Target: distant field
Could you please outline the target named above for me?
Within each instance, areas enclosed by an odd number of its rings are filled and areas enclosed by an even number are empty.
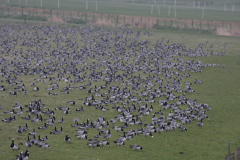
[[[63,81],[57,82],[60,88],[50,92],[57,92],[58,96],[49,96],[46,89],[50,83],[47,79],[47,83],[37,82],[35,83],[41,89],[38,93],[33,91],[33,86],[29,85],[40,75],[19,75],[18,79],[23,80],[25,87],[29,92],[28,96],[21,93],[16,97],[8,94],[9,90],[14,90],[15,86],[8,84],[3,77],[0,77],[4,81],[0,83],[8,89],[6,92],[0,92],[0,103],[2,107],[0,114],[1,120],[10,116],[2,113],[11,109],[15,102],[19,102],[24,106],[35,100],[42,99],[42,104],[51,109],[58,107],[69,106],[71,111],[69,115],[64,115],[62,111],[55,111],[56,119],[59,120],[64,116],[66,124],[55,124],[58,129],[63,126],[64,133],[59,135],[49,135],[50,131],[54,130],[54,127],[50,127],[45,131],[36,129],[37,133],[43,137],[48,134],[49,142],[51,148],[45,150],[35,146],[28,149],[30,153],[30,159],[42,160],[77,159],[114,159],[118,160],[127,159],[146,159],[197,160],[223,159],[227,152],[227,142],[231,141],[231,152],[235,152],[235,147],[239,145],[239,139],[235,141],[239,135],[240,112],[239,108],[240,104],[239,100],[240,86],[239,80],[240,76],[239,72],[240,68],[240,39],[235,37],[230,37],[180,32],[142,29],[141,33],[148,32],[154,34],[150,37],[143,35],[140,36],[139,43],[142,39],[152,41],[148,48],[152,49],[156,41],[161,41],[164,37],[165,41],[170,40],[169,45],[176,43],[185,43],[187,48],[192,48],[197,49],[199,43],[205,44],[207,40],[209,45],[203,47],[209,54],[212,50],[215,52],[226,52],[225,56],[195,57],[173,57],[173,59],[178,58],[199,61],[206,63],[226,65],[226,68],[218,67],[210,67],[204,68],[202,73],[189,72],[191,77],[183,79],[183,82],[193,82],[196,78],[203,81],[205,84],[192,84],[195,93],[186,93],[186,97],[192,99],[197,99],[198,103],[207,103],[213,108],[207,113],[210,118],[209,120],[205,119],[203,127],[197,127],[197,119],[189,124],[183,124],[189,132],[183,132],[178,130],[156,134],[152,137],[136,136],[131,140],[126,142],[126,146],[118,147],[112,142],[124,134],[111,129],[112,135],[110,141],[111,147],[106,146],[102,148],[88,148],[86,140],[80,140],[75,137],[75,128],[71,127],[74,118],[79,118],[80,122],[86,122],[87,117],[91,121],[95,121],[100,116],[104,115],[108,120],[120,114],[110,108],[116,105],[114,103],[104,107],[111,109],[105,113],[92,107],[84,106],[84,112],[77,113],[75,109],[80,108],[85,98],[89,96],[86,92],[76,89],[72,90],[69,95],[64,95],[59,91],[70,84]],[[20,147],[22,152],[26,150],[25,144],[28,132],[37,127],[43,126],[44,122],[40,122],[36,124],[23,120],[21,117],[29,116],[25,111],[28,109],[24,107],[24,114],[20,116],[16,116],[17,121],[9,123],[0,122],[0,141],[1,159],[13,159],[17,153],[13,153],[10,148],[11,138],[15,138],[15,143],[24,143]],[[23,126],[27,122],[30,130],[26,133],[18,134],[16,131],[19,125]],[[143,151],[134,151],[128,147],[132,144],[138,144],[143,147]],[[99,133],[94,129],[88,129],[88,139],[92,138]],[[5,53],[0,56],[15,61],[14,57],[18,58],[18,55],[12,56]],[[28,47],[20,46],[20,42],[14,47],[17,51],[22,47],[24,53],[27,52]],[[70,144],[66,144],[64,137],[67,133],[73,140]],[[75,42],[82,46],[80,32],[77,33]],[[144,123],[150,123],[152,115],[142,117]],[[50,52],[56,47],[56,43],[50,42],[44,46],[51,45],[52,49],[45,52]],[[151,113],[158,111],[162,108],[157,104],[153,104],[154,109]],[[106,82],[102,81],[92,83],[92,88],[96,84],[97,86],[104,85]],[[76,106],[70,106],[67,102],[71,100],[76,101]],[[60,32],[55,32],[60,36],[75,37],[72,34],[64,35]],[[29,29],[25,36],[30,38],[32,29]],[[76,86],[83,85],[88,82],[81,82],[71,86]],[[88,63],[93,64],[96,60],[89,58]],[[136,129],[140,127],[134,126],[124,130]],[[42,39],[46,40],[50,35],[43,35]],[[71,80],[75,80],[71,73],[64,76],[71,76]],[[166,117],[171,109],[164,111]],[[45,30],[40,30],[39,35],[45,33]],[[134,35],[140,29],[133,29]],[[75,29],[81,27],[76,25],[72,32],[73,34]],[[66,46],[66,42],[61,42],[61,46]],[[148,74],[141,73],[141,76],[146,77]],[[56,73],[48,77],[57,77]],[[44,62],[41,67],[49,65]],[[118,81],[110,85],[118,85]],[[119,121],[115,125],[123,125]],[[49,117],[43,114],[44,119]],[[208,47],[213,43],[213,48]],[[90,68],[85,72],[90,73]],[[189,107],[184,104],[183,108]],[[82,65],[75,67],[82,68]],[[180,96],[180,93],[173,93]],[[183,151],[185,154],[178,154]],[[11,33],[16,35],[16,31]],[[163,80],[165,85],[167,80]],[[131,64],[130,60],[126,63]],[[221,151],[217,156],[214,155]],[[134,36],[128,36],[129,39]],[[185,84],[181,87],[184,89]],[[14,69],[13,65],[10,69]]]
[[[200,4],[198,9],[198,2],[193,8],[193,1],[188,0],[182,1],[176,1],[176,7],[175,6],[175,0],[166,0],[164,6],[164,0],[159,1],[157,0],[154,5],[154,1],[141,1],[134,1],[97,1],[97,11],[96,8],[96,1],[87,1],[88,9],[86,9],[86,1],[68,0],[60,0],[60,5],[58,9],[58,1],[54,0],[42,1],[42,7],[40,6],[41,2],[40,0],[27,0],[27,5],[24,0],[12,0],[8,3],[4,0],[0,0],[0,4],[4,5],[24,7],[34,7],[38,8],[66,10],[85,12],[90,12],[110,14],[131,15],[135,16],[160,17],[170,18],[202,20],[211,21],[236,22],[240,22],[240,3],[236,0],[229,0],[229,2],[225,1],[213,1],[213,4],[205,5],[204,14],[203,12],[204,4],[202,3],[207,1],[199,1],[201,5]],[[224,9],[226,3],[226,12]],[[234,13],[233,10],[233,3],[234,5]],[[176,8],[176,17],[175,14],[175,8]],[[153,8],[151,7],[153,3]],[[159,10],[157,9],[159,5]],[[170,11],[168,10],[170,6]]]

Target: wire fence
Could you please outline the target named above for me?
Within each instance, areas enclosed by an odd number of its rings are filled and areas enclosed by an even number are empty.
[[[234,140],[234,141],[226,143],[218,153],[213,156],[210,160],[214,160],[214,159],[217,155],[223,151],[223,150],[227,145],[235,143],[236,141],[240,139],[240,135],[239,137]],[[240,147],[238,152],[238,150],[237,148],[237,153],[236,153],[233,155],[232,156],[229,152],[229,155],[226,155],[226,156],[225,160],[233,160],[230,158],[236,157],[234,156],[240,155]],[[229,148],[228,148],[230,153],[230,145],[229,147],[228,145]]]
[[[11,7],[1,6],[0,18],[21,19],[25,21],[25,24],[28,20],[35,21],[42,21],[43,23],[50,22],[68,23],[81,24],[99,25],[114,26],[124,26],[138,28],[158,28],[162,29],[167,28],[187,29],[204,30],[219,30],[217,29],[226,30],[240,30],[240,23],[234,22],[218,22],[195,20],[178,19],[170,18],[146,17],[140,16],[118,15],[112,14],[90,13],[86,12],[74,11],[54,10],[34,8],[29,8]]]
[[[181,0],[183,1],[175,0],[112,0],[47,0],[49,1],[43,0],[0,0],[0,4],[5,6],[25,8],[27,7],[45,9],[49,9],[58,10],[87,12],[104,13],[111,14],[128,15],[148,17],[158,17],[162,18],[164,17],[180,19],[189,19],[209,21],[215,21],[240,22],[240,5],[239,1],[235,0],[207,0],[203,1]]]

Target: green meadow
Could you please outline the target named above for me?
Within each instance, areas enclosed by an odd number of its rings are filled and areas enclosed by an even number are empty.
[[[17,96],[9,95],[9,91],[14,91],[15,86],[8,84],[3,76],[0,77],[4,81],[0,83],[6,87],[7,91],[0,91],[0,103],[2,107],[0,111],[0,115],[1,119],[11,116],[3,113],[3,112],[11,110],[16,102],[20,102],[22,106],[28,105],[32,101],[41,99],[46,106],[45,110],[66,106],[70,108],[69,114],[65,115],[63,111],[55,110],[56,121],[60,120],[64,117],[65,124],[56,124],[53,126],[49,126],[47,130],[40,130],[36,128],[44,125],[44,121],[35,123],[21,119],[29,114],[25,112],[29,109],[24,106],[24,113],[18,117],[16,114],[16,121],[10,123],[0,122],[0,141],[1,159],[14,159],[19,152],[13,152],[10,147],[11,139],[15,137],[15,144],[20,147],[20,151],[26,151],[25,143],[29,132],[35,128],[37,133],[42,138],[48,135],[49,143],[51,148],[45,149],[35,146],[28,148],[30,155],[29,159],[42,160],[89,159],[142,159],[200,160],[223,159],[228,152],[226,143],[231,142],[231,152],[235,152],[235,147],[239,146],[239,130],[238,126],[240,122],[239,116],[240,112],[239,108],[240,104],[239,98],[240,88],[240,64],[240,38],[235,37],[219,36],[212,34],[206,34],[180,31],[151,29],[149,30],[142,29],[141,33],[150,32],[153,36],[141,35],[138,41],[145,40],[151,41],[148,47],[153,48],[156,41],[161,41],[164,37],[165,41],[170,40],[168,45],[179,43],[185,44],[187,48],[197,49],[199,43],[205,44],[208,40],[208,45],[203,47],[209,54],[212,50],[219,53],[226,52],[226,56],[220,56],[212,55],[209,57],[173,57],[185,60],[200,61],[205,64],[207,63],[225,65],[225,68],[219,67],[209,67],[203,68],[201,73],[190,72],[191,77],[186,77],[181,81],[184,89],[184,82],[194,82],[195,78],[202,80],[205,84],[193,84],[192,87],[196,92],[192,93],[186,93],[186,97],[190,99],[196,99],[198,103],[206,103],[211,106],[211,110],[207,112],[209,119],[204,119],[202,128],[197,126],[197,119],[188,124],[182,124],[187,128],[187,132],[183,132],[177,129],[167,132],[165,131],[159,134],[153,134],[153,138],[140,135],[135,137],[131,140],[125,142],[125,146],[117,146],[112,142],[124,135],[122,131],[118,132],[111,128],[112,137],[109,139],[110,146],[105,146],[101,148],[89,148],[87,145],[88,140],[81,140],[75,137],[77,128],[71,127],[74,118],[78,118],[80,122],[86,122],[86,120],[95,121],[102,115],[108,120],[120,114],[115,110],[111,108],[117,104],[103,105],[110,110],[106,112],[98,110],[93,107],[83,106],[85,112],[76,112],[75,109],[80,108],[85,98],[90,96],[87,91],[76,89],[69,91],[69,94],[63,94],[59,91],[70,84],[63,81],[55,81],[59,84],[59,88],[52,91],[59,95],[54,96],[48,95],[47,87],[50,87],[50,81],[46,79],[46,83],[40,82],[35,82],[35,78],[39,78],[43,80],[39,75],[19,75],[18,79],[23,81],[29,93],[25,95],[20,91]],[[156,98],[157,102],[153,104],[153,111],[147,116],[143,116],[142,120],[144,124],[151,122],[152,114],[163,108],[158,105],[158,101],[166,98]],[[29,129],[27,132],[19,134],[16,131],[19,126],[23,126],[28,123]],[[63,134],[55,135],[48,134],[54,130],[55,125],[59,130],[62,125],[63,129]],[[88,139],[93,138],[99,132],[95,129],[88,129]],[[143,147],[143,151],[136,151],[128,147],[133,144],[137,144]],[[15,62],[14,57],[11,53],[2,53],[1,56]],[[80,32],[78,32],[75,40],[80,47],[84,44],[81,40]],[[30,48],[20,45],[20,41],[15,47],[16,51],[22,48],[24,53]],[[98,82],[93,82],[91,87],[105,85],[105,81],[101,80]],[[33,87],[30,82],[34,82],[41,90],[37,92],[33,91]],[[73,139],[69,144],[63,140],[66,134]],[[87,82],[79,82],[75,84],[70,85],[74,87],[86,84]],[[139,126],[131,126],[123,131],[140,128]],[[77,104],[71,107],[67,102],[74,100]],[[96,60],[89,58],[88,65],[93,64]],[[171,109],[163,110],[165,116],[167,116]],[[26,37],[31,36],[32,28],[26,33]],[[128,38],[133,37],[139,29],[132,29],[134,34]],[[52,42],[50,52],[57,46]],[[67,73],[65,77],[70,76],[71,80],[74,80],[72,75]],[[117,121],[115,126],[120,126],[124,124]],[[184,93],[172,92],[178,96]],[[66,42],[62,42],[60,46],[66,46]],[[142,78],[149,74],[141,73]],[[118,85],[115,81],[109,86]],[[56,73],[48,77],[57,77]],[[44,62],[41,67],[49,65]],[[106,88],[100,92],[103,93],[108,90]],[[189,108],[186,104],[181,108]],[[84,65],[80,65],[76,68],[82,68]],[[42,114],[44,119],[49,117]],[[61,32],[57,36],[64,36]],[[42,39],[47,39],[47,34]],[[67,30],[73,26],[67,26]],[[14,66],[8,68],[14,70]],[[85,70],[89,74],[91,70]],[[109,128],[114,127],[111,123]],[[24,145],[17,145],[22,142]],[[120,30],[116,28],[110,30]],[[208,47],[213,44],[213,48]],[[163,80],[165,85],[167,80]],[[184,151],[184,155],[179,153]],[[131,64],[130,60],[126,63]],[[37,116],[31,115],[32,118]],[[73,36],[69,34],[68,37]],[[0,41],[3,42],[2,37]]]

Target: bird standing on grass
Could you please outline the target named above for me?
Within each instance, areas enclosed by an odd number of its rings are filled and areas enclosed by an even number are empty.
[[[69,135],[66,135],[64,140],[67,142],[71,142],[71,138],[69,137],[67,136]]]
[[[10,146],[13,151],[15,151],[16,149],[16,151],[20,149],[19,147],[14,144],[14,139],[13,137],[12,142]]]
[[[130,148],[132,148],[136,150],[142,150],[143,148],[141,146],[137,145],[130,145]]]

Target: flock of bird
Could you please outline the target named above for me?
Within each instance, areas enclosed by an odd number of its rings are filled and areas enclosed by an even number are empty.
[[[2,119],[3,123],[17,122],[20,115],[27,123],[19,126],[16,134],[26,133],[27,140],[25,144],[28,150],[17,155],[17,160],[27,160],[29,156],[28,148],[35,145],[45,149],[50,148],[51,141],[48,142],[48,136],[41,138],[39,134],[37,139],[37,130],[48,130],[50,126],[56,126],[48,134],[55,135],[64,135],[67,144],[76,139],[64,133],[64,129],[57,124],[68,123],[71,127],[76,128],[76,138],[86,140],[89,147],[98,147],[109,146],[112,142],[119,146],[125,145],[126,141],[141,135],[153,137],[153,134],[178,129],[182,131],[188,131],[184,124],[196,121],[198,126],[203,126],[203,121],[208,118],[207,111],[212,108],[207,104],[198,102],[194,99],[187,98],[186,93],[195,92],[193,84],[204,84],[196,77],[194,82],[188,82],[187,78],[194,72],[201,73],[206,67],[220,67],[220,64],[205,64],[200,61],[186,60],[188,58],[216,56],[222,56],[226,54],[207,50],[208,44],[199,44],[197,48],[186,48],[186,44],[178,43],[171,44],[167,41],[163,40],[153,43],[148,40],[143,40],[142,36],[147,35],[141,31],[134,32],[127,28],[110,29],[103,27],[91,27],[69,28],[57,26],[34,26],[12,25],[2,25],[0,29],[0,52],[1,76],[0,81],[7,83],[0,86],[0,94],[8,92],[10,96],[25,95],[29,97],[42,90],[49,94],[46,99],[63,94],[71,95],[71,91],[78,90],[86,92],[87,97],[83,97],[83,104],[73,101],[68,101],[69,107],[50,108],[41,102],[45,99],[25,102],[26,104],[15,103],[11,111],[7,111],[5,106],[1,106],[0,109],[12,116]],[[95,121],[88,119],[81,123],[78,118],[72,116],[73,124],[64,121],[64,115],[67,116],[71,112],[84,112],[84,107],[93,107],[103,114]],[[109,119],[104,117],[104,113],[113,110],[119,114]],[[61,120],[57,121],[55,114],[56,110],[63,110]],[[133,150],[143,150],[142,146],[128,143]],[[115,140],[110,137],[118,131],[124,134]],[[12,138],[11,149],[15,151],[20,149]],[[143,123],[143,116],[152,117],[151,123]],[[89,129],[95,130],[99,133],[94,136],[87,135]],[[32,75],[33,79],[28,82],[21,80],[28,75]],[[38,129],[32,128],[30,133],[28,123],[34,123]],[[41,83],[49,84],[49,88],[41,88]],[[59,85],[60,81],[66,83],[65,87]],[[131,126],[139,126],[137,130],[131,129]],[[38,122],[45,122],[40,127]],[[32,86],[31,90],[25,88]]]

